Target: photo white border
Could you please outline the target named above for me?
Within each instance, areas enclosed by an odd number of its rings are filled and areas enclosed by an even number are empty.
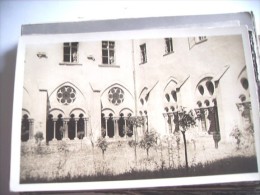
[[[237,182],[260,181],[260,176],[259,171],[260,167],[259,154],[260,156],[259,133],[260,128],[259,119],[259,104],[252,59],[247,26],[241,26],[237,25],[230,27],[225,26],[223,27],[201,27],[179,28],[167,28],[142,30],[107,32],[87,33],[64,34],[48,35],[25,35],[20,38],[18,47],[15,80],[13,110],[12,132],[11,155],[11,163],[10,186],[11,191],[60,191],[95,190],[114,189],[135,188],[181,186],[191,185],[212,184],[216,184],[232,182]],[[258,173],[235,174],[223,175],[192,177],[169,178],[142,180],[107,181],[97,182],[80,182],[58,183],[30,184],[20,184],[20,150],[21,146],[20,135],[20,131],[16,132],[20,127],[22,105],[24,72],[25,48],[27,44],[46,44],[58,42],[75,41],[81,42],[88,41],[95,41],[105,39],[111,39],[115,40],[124,39],[149,39],[166,37],[170,35],[176,37],[190,37],[202,35],[209,36],[241,35],[243,40],[244,51],[249,81],[253,118],[255,133],[255,144],[258,168]]]

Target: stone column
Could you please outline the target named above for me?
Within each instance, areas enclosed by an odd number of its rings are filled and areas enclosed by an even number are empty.
[[[168,119],[168,114],[167,113],[163,113],[164,120],[165,122],[165,126],[166,134],[169,134],[168,126],[167,117]]]
[[[173,113],[169,113],[168,115],[170,123],[169,126],[169,133],[172,133],[173,131],[173,122],[172,117],[173,119]]]
[[[146,131],[149,132],[149,122],[147,112],[145,114],[146,120],[145,124],[146,128]]]
[[[37,104],[37,112],[35,113],[35,117],[34,117],[36,125],[35,128],[36,126],[37,131],[41,131],[43,134],[44,140],[42,140],[43,143],[46,139],[46,129],[47,113],[48,109],[47,111],[48,105],[47,106],[48,98],[48,93],[46,89],[42,89],[41,83],[39,83],[39,92],[37,102],[42,102],[39,104]]]
[[[104,137],[108,138],[108,131],[107,127],[108,117],[105,117],[106,125],[106,136]],[[101,131],[101,133],[102,133],[102,132]]]
[[[57,140],[56,137],[56,120],[53,120],[54,126],[53,139],[51,140],[56,141]]]
[[[84,118],[84,138],[87,137],[87,118]]]
[[[68,139],[68,125],[67,124],[69,120],[68,118],[64,118],[63,121],[63,127],[65,131],[63,134],[64,134],[63,137],[63,139]]]
[[[93,90],[93,91],[91,105],[89,105],[90,107],[90,112],[89,116],[91,121],[90,121],[93,132],[90,132],[94,135],[93,136],[97,138],[101,133],[101,107],[100,103],[101,97],[100,90],[96,89]]]
[[[118,118],[114,117],[114,137],[117,137],[115,138],[119,137],[118,126]]]
[[[75,118],[75,135],[74,140],[78,140],[77,133],[77,120]]]
[[[34,119],[29,119],[29,139],[33,139],[34,135]]]
[[[126,121],[127,117],[124,117],[124,125],[125,129],[124,127],[125,133],[125,138],[127,138],[127,122]]]

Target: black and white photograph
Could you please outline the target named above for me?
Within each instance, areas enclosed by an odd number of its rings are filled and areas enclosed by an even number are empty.
[[[118,37],[117,32],[104,34],[91,38],[90,34],[24,36],[23,44],[18,50],[18,63],[23,64],[20,73],[23,79],[20,85],[18,106],[20,114],[18,128],[13,130],[16,142],[18,179],[19,185],[56,184],[62,183],[75,184],[97,184],[116,181],[136,182],[142,180],[149,182],[156,181],[172,183],[172,185],[182,185],[184,180],[177,180],[187,178],[189,184],[198,183],[195,178],[202,178],[201,182],[206,181],[208,177],[219,183],[225,178],[238,175],[239,181],[253,174],[253,181],[259,174],[257,148],[255,136],[259,134],[259,116],[256,89],[257,89],[253,63],[254,53],[250,51],[250,32],[236,33],[224,33],[217,28],[204,31],[200,29],[193,33],[191,29],[185,29],[186,34],[162,31],[163,33],[144,31],[142,35],[133,36],[134,32],[120,32]]]

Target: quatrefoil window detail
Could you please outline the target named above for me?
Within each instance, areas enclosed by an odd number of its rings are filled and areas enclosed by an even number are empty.
[[[67,105],[75,101],[76,97],[76,90],[69,86],[64,86],[60,88],[57,93],[57,98],[58,102],[63,103],[61,104]]]
[[[121,88],[115,87],[113,87],[113,88],[109,90],[108,94],[108,98],[111,103],[115,105],[118,105],[124,101],[124,92]]]

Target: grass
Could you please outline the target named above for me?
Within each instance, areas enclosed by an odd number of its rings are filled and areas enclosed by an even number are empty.
[[[83,182],[100,181],[123,180],[145,179],[166,178],[172,178],[194,176],[221,175],[225,174],[246,173],[250,173],[257,172],[257,165],[255,157],[230,157],[232,158],[218,160],[213,162],[209,162],[205,164],[199,164],[195,166],[189,167],[188,172],[184,166],[177,168],[168,168],[156,170],[155,171],[147,170],[142,171],[132,170],[128,172],[116,175],[112,173],[108,173],[105,175],[101,174],[86,176],[87,175],[77,176],[73,176],[69,173],[65,176],[48,180],[44,177],[34,177],[24,178],[20,183],[37,183],[60,182]]]
[[[179,153],[180,158],[178,161],[178,152],[175,147],[173,162],[169,163],[167,148],[164,144],[162,148],[151,148],[149,158],[146,157],[146,150],[137,147],[137,160],[135,163],[134,153],[134,149],[129,147],[126,141],[116,142],[110,143],[105,153],[105,161],[102,157],[102,151],[96,147],[94,149],[94,155],[92,155],[92,148],[87,142],[83,142],[82,147],[80,141],[71,141],[63,145],[59,142],[50,144],[50,146],[42,145],[40,150],[34,145],[26,144],[22,145],[21,152],[21,162],[20,183],[79,182],[122,180],[144,179],[163,178],[172,178],[192,176],[199,176],[229,174],[257,172],[257,165],[256,158],[254,154],[254,149],[250,148],[240,150],[236,150],[233,144],[226,143],[221,145],[217,151],[211,142],[202,144],[197,144],[196,147],[191,143],[187,144],[188,152],[189,168],[187,172],[185,167],[184,154],[184,149],[182,144]]]

